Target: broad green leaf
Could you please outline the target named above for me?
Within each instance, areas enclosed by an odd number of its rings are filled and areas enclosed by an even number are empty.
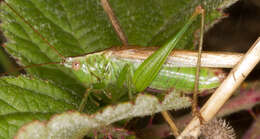
[[[100,0],[62,0],[58,1],[52,0],[6,0],[6,2],[42,35],[51,44],[56,48],[58,52],[65,56],[76,56],[115,46],[119,46],[121,44],[108,18],[101,5]],[[200,4],[200,1],[188,0],[183,1],[177,0],[127,0],[123,1],[117,0],[109,1],[119,22],[129,41],[129,45],[148,46],[161,45],[167,40],[176,34],[186,22],[194,10],[194,8]],[[61,61],[61,57],[52,49],[19,17],[2,2],[1,5],[1,12],[2,28],[8,41],[5,45],[6,50],[14,57],[18,60],[19,64],[24,65],[28,65]],[[27,68],[26,71],[32,75],[45,79],[51,80],[63,87],[74,91],[82,95],[85,90],[84,86],[69,70],[57,65],[50,65],[48,66],[40,66],[32,68]],[[205,0],[203,4],[207,12],[206,21],[210,27],[211,22],[221,18],[222,14],[222,9],[236,0]],[[185,48],[189,49],[193,48],[194,32],[199,27],[198,20],[185,34],[176,48]]]
[[[15,134],[20,127],[25,124],[34,120],[47,120],[52,114],[59,113],[70,110],[74,110],[78,107],[79,101],[79,97],[74,94],[73,92],[64,90],[63,88],[58,87],[54,84],[47,81],[25,77],[23,76],[17,77],[4,77],[0,78],[0,138],[6,139],[14,137]]]
[[[80,103],[80,99],[75,92],[62,88],[51,82],[40,80],[36,78],[30,78],[23,76],[17,77],[4,77],[0,78],[0,119],[0,134],[3,139],[15,137],[14,136],[18,129],[22,127],[22,125],[30,125],[29,122],[37,120],[48,120],[50,116],[56,113],[61,113],[70,110],[77,110]],[[103,118],[106,117],[104,122],[108,122],[105,124],[98,124],[98,127],[103,127],[117,121],[127,118],[131,118],[137,116],[149,115],[162,110],[171,109],[178,109],[186,107],[190,105],[190,101],[188,97],[183,97],[182,94],[184,92],[175,90],[171,93],[167,95],[161,93],[162,100],[159,101],[155,96],[149,95],[138,95],[134,102],[118,102],[122,99],[112,101],[114,99],[119,97],[123,94],[123,90],[118,90],[116,87],[117,91],[112,90],[112,96],[115,95],[112,100],[105,104],[101,104]],[[63,132],[62,130],[61,136],[77,137],[75,133],[82,132],[81,128],[74,127],[71,127],[71,132]],[[92,108],[89,102],[86,107],[89,113],[97,111]],[[34,134],[34,135],[41,134],[40,131],[36,133],[35,131],[39,130],[36,126],[33,132],[29,132]],[[85,117],[94,117],[100,113],[98,112],[93,114]],[[92,127],[84,124],[84,128],[87,128],[92,131]],[[91,135],[89,130],[88,134],[86,132],[77,135]],[[135,115],[133,111],[139,112]],[[117,134],[125,133],[123,131]],[[115,107],[117,111],[113,111]],[[124,113],[128,110],[128,114]],[[127,94],[127,89],[124,93]],[[147,109],[147,112],[142,110]],[[69,117],[75,120],[74,117]],[[39,121],[35,123],[38,123],[42,124]],[[56,127],[63,127],[60,125]],[[53,136],[57,135],[55,132]],[[74,135],[69,136],[70,133]],[[108,89],[106,92],[110,92]],[[90,108],[93,109],[91,112]]]

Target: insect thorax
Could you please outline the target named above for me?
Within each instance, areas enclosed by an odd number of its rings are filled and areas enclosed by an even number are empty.
[[[66,59],[64,65],[67,67],[71,68],[76,77],[81,81],[84,86],[88,87],[92,84],[101,82],[107,84],[115,82],[118,77],[121,70],[125,63],[119,62],[115,60],[111,59],[110,55],[104,52],[98,52],[100,53],[95,53],[82,56],[78,57],[70,57]]]

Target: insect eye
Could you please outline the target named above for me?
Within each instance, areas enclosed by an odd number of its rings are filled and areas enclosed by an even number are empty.
[[[72,64],[72,68],[75,70],[79,70],[81,66],[79,61],[74,61]]]

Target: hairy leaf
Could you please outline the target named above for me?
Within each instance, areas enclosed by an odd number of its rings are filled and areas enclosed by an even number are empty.
[[[126,118],[130,118],[140,116],[150,115],[160,111],[171,109],[178,109],[179,107],[190,106],[189,98],[185,97],[181,97],[181,93],[175,90],[172,91],[172,92],[165,96],[164,100],[160,102],[156,97],[149,95],[144,95],[142,94],[138,95],[134,103],[130,102],[126,103],[122,103],[114,106],[109,106],[102,110],[102,111],[92,115],[81,114],[77,112],[68,112],[61,114],[56,115],[52,117],[50,121],[45,124],[40,122],[34,122],[29,125],[24,126],[18,133],[17,138],[22,139],[26,139],[35,138],[33,139],[48,138],[62,139],[65,138],[72,139],[81,138],[86,135],[92,134],[95,130],[108,125],[112,123]],[[54,126],[58,124],[60,126]]]

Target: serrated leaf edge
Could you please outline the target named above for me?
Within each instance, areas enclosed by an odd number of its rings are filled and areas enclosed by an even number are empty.
[[[36,139],[47,138],[53,138],[58,139],[67,138],[71,139],[75,138],[81,138],[88,134],[92,132],[97,128],[106,126],[112,123],[123,119],[141,116],[150,115],[161,111],[173,109],[178,109],[190,106],[190,101],[188,97],[181,97],[181,93],[177,93],[176,91],[172,91],[172,92],[165,96],[164,100],[160,102],[156,97],[148,94],[139,94],[136,99],[134,103],[130,102],[126,102],[118,104],[114,106],[109,106],[99,112],[95,114],[89,115],[81,113],[74,111],[70,111],[63,113],[54,115],[49,121],[42,122],[36,121],[30,123],[24,126],[20,129],[14,139],[26,139],[32,138]]]

